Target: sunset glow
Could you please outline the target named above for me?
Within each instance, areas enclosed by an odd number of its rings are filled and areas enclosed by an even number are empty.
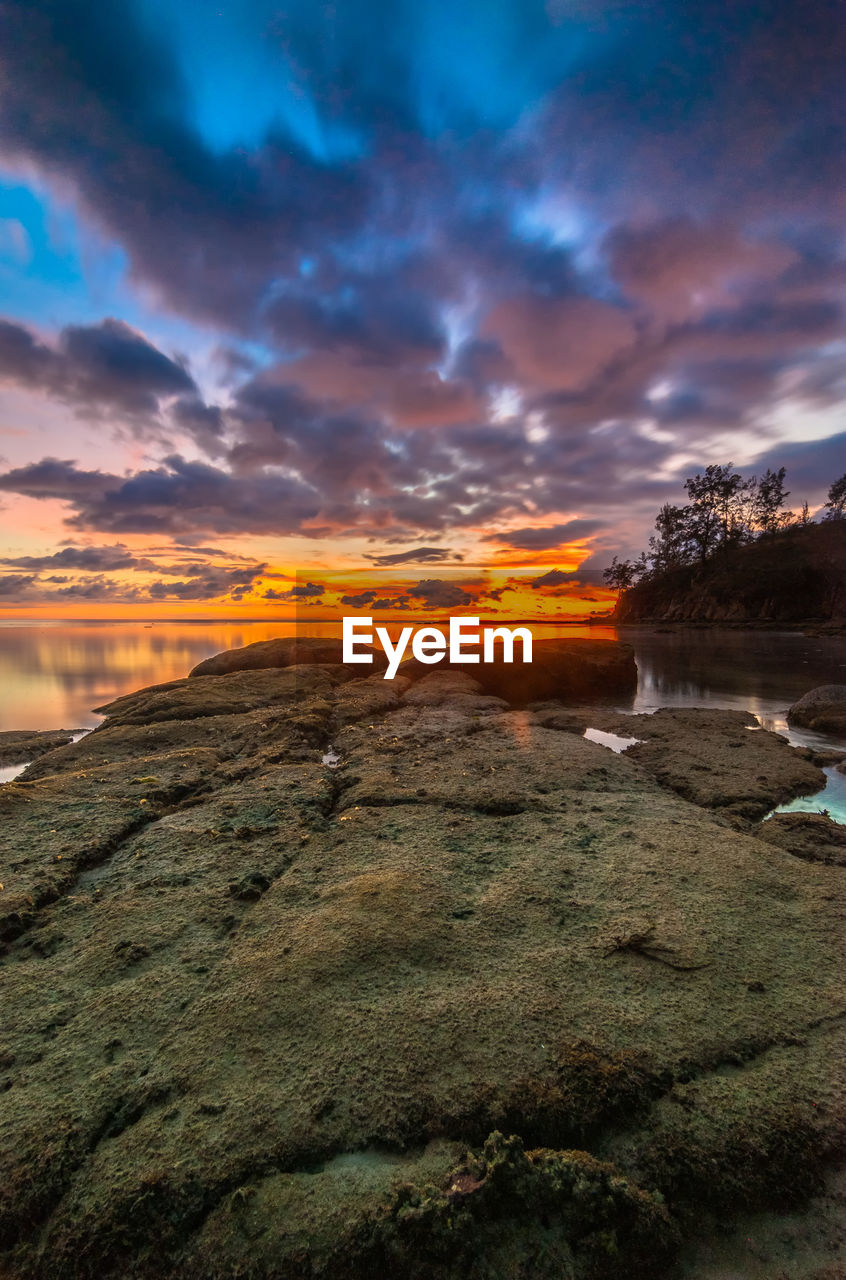
[[[843,176],[837,51],[843,34],[824,6],[740,9],[731,19],[712,6],[380,5],[205,6],[202,0],[51,4],[7,6],[3,49],[27,51],[4,74],[0,118],[0,617],[334,619],[372,570],[396,567],[384,613],[431,612],[420,584],[458,582],[477,608],[495,616],[585,619],[614,605],[601,569],[646,547],[654,514],[695,470],[730,459],[750,472],[785,465],[791,506],[818,511],[843,462]],[[307,605],[291,591],[302,581],[324,588]],[[538,583],[545,573],[580,576]]]

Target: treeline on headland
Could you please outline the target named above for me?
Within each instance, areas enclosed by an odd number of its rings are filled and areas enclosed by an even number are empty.
[[[684,483],[689,501],[683,505],[666,504],[659,510],[648,550],[636,560],[614,560],[604,575],[606,582],[621,592],[613,617],[618,624],[644,621],[754,623],[846,622],[846,474],[832,484],[818,522],[812,519],[806,502],[798,512],[787,509],[786,469],[768,470],[763,477],[742,477],[731,464],[710,466]]]

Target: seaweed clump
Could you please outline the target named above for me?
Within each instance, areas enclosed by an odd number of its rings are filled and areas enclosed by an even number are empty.
[[[521,1138],[493,1132],[478,1155],[470,1154],[451,1174],[445,1186],[399,1185],[389,1207],[360,1227],[325,1274],[333,1280],[356,1280],[372,1274],[401,1274],[413,1280],[436,1276],[444,1280],[460,1277],[490,1280],[529,1275],[567,1280],[607,1280],[624,1272],[630,1278],[656,1276],[670,1262],[678,1245],[678,1233],[658,1193],[648,1193],[624,1177],[613,1164],[602,1162],[582,1151],[525,1150]]]

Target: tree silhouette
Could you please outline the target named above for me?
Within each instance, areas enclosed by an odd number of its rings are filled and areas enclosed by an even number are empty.
[[[649,540],[649,552],[635,560],[618,561],[616,556],[604,573],[606,584],[623,592],[642,578],[651,579],[680,567],[699,563],[703,565],[732,546],[784,530],[791,526],[806,526],[812,523],[807,501],[798,516],[783,507],[790,493],[785,488],[786,468],[768,469],[762,477],[751,476],[745,479],[729,464],[714,464],[684,482],[689,501],[687,505],[664,504],[657,514],[654,533]],[[845,474],[831,486],[826,505],[826,519],[846,519],[846,478]]]
[[[638,561],[619,561],[617,555],[613,557],[611,565],[603,570],[603,579],[608,586],[621,591],[628,589],[642,574],[646,568],[646,558],[642,555]]]
[[[685,485],[688,496],[691,500],[689,508],[690,535],[698,550],[699,558],[704,562],[719,544],[734,540],[741,525],[741,507],[743,484],[741,475],[732,470],[733,464],[729,463],[723,466],[709,465],[704,472],[686,480]]]
[[[784,487],[786,468],[782,467],[776,472],[769,469],[757,483],[752,509],[754,524],[763,533],[772,533],[789,523],[791,517],[783,511],[784,503],[789,494]]]
[[[665,503],[661,508],[655,522],[656,534],[649,538],[649,559],[655,572],[662,572],[686,563],[690,559],[691,527],[689,508]]]
[[[828,500],[824,505],[826,513],[824,518],[828,520],[846,518],[846,473],[833,483],[828,492]]]

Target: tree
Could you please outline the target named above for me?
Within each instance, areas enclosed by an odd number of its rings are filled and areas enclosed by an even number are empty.
[[[685,487],[690,499],[690,534],[697,548],[700,559],[704,562],[719,544],[734,540],[742,526],[742,492],[743,482],[740,474],[732,470],[733,464],[729,463],[724,466],[711,465],[706,468],[704,475],[699,474],[685,481]]]
[[[703,473],[685,479],[685,489],[691,502],[682,506],[666,503],[659,510],[655,523],[655,533],[649,538],[649,555],[642,554],[637,561],[618,561],[616,556],[604,575],[606,583],[623,592],[645,575],[648,580],[682,566],[708,562],[714,555],[737,544],[796,526],[806,526],[812,522],[806,501],[799,516],[784,508],[789,493],[785,488],[786,468],[768,469],[760,479],[753,475],[745,479],[730,464],[709,465]],[[826,505],[826,519],[846,519],[846,478],[845,474],[832,485]]]
[[[627,589],[642,575],[645,565],[645,557],[641,556],[639,561],[626,560],[620,562],[615,554],[610,565],[603,572],[603,579],[607,585],[617,590],[623,591]]]
[[[736,507],[736,517],[734,539],[738,541],[744,541],[749,540],[755,536],[757,502],[758,504],[759,484],[757,477],[753,475],[743,482],[738,493]]]
[[[824,505],[826,513],[824,517],[827,520],[837,520],[846,518],[846,473],[833,483],[828,492],[828,500]]]
[[[689,562],[691,555],[690,508],[665,503],[661,508],[655,522],[656,534],[650,537],[649,544],[650,549],[649,556],[654,571],[663,572]]]
[[[781,467],[776,473],[769,468],[757,484],[752,513],[754,526],[765,534],[774,532],[790,521],[783,509],[785,501],[789,494],[783,486],[787,468]]]

